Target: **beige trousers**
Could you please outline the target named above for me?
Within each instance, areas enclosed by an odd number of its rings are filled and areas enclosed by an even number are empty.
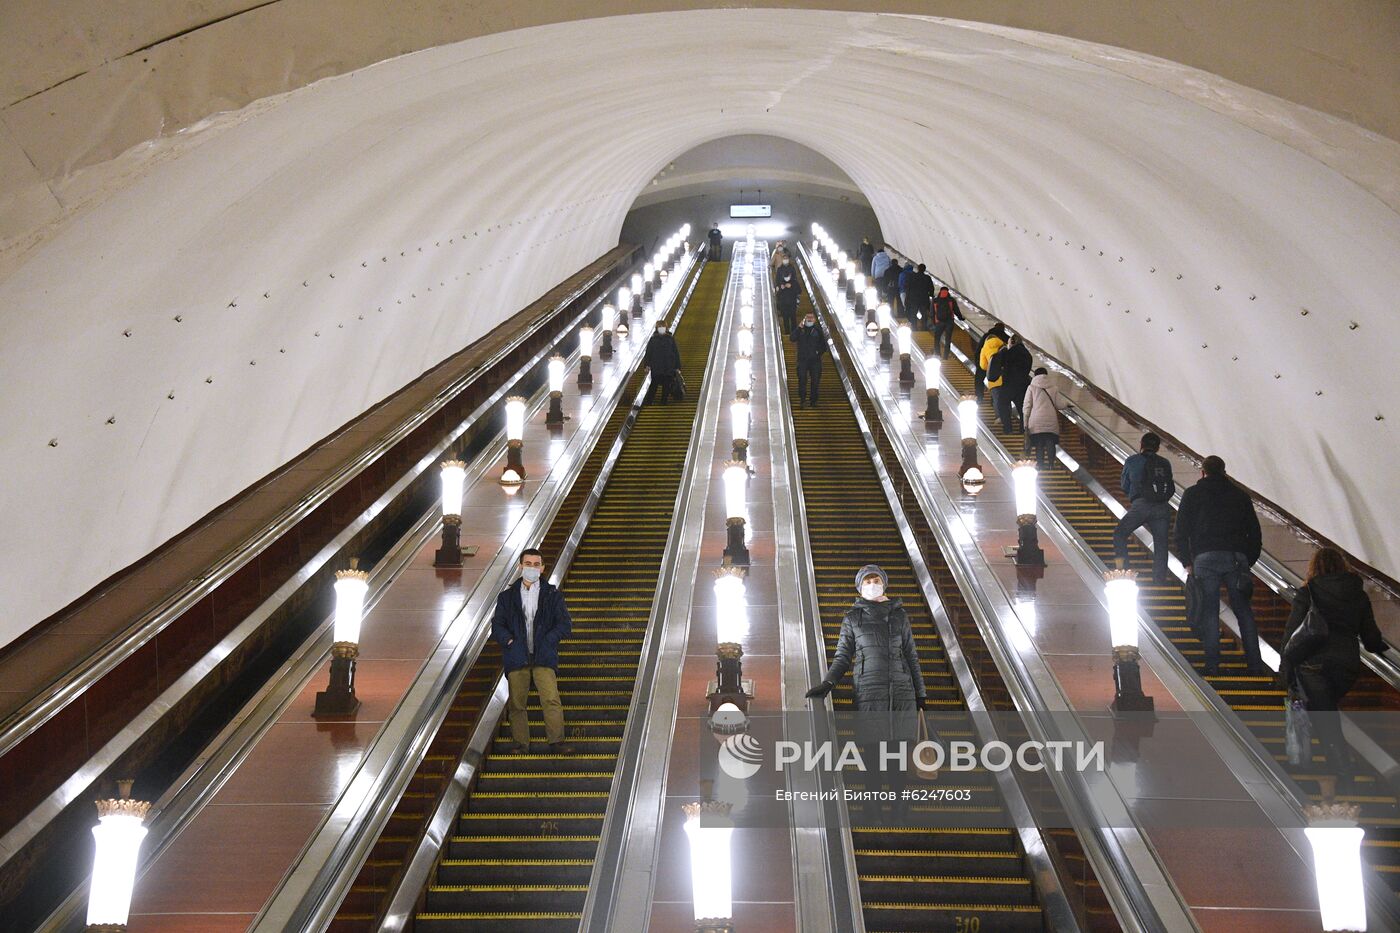
[[[509,690],[508,707],[512,738],[517,744],[529,746],[530,733],[527,706],[532,679],[540,698],[548,743],[555,744],[563,741],[566,736],[561,702],[558,690],[555,670],[542,666],[519,668],[507,674]]]

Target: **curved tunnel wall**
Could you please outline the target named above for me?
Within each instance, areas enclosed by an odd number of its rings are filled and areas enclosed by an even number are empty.
[[[0,286],[6,402],[0,416],[0,451],[6,471],[2,642],[9,640],[494,325],[612,244],[640,188],[675,156],[705,141],[743,132],[783,136],[832,158],[868,196],[887,238],[926,260],[1090,378],[1198,449],[1222,452],[1238,477],[1384,570],[1400,574],[1400,548],[1384,534],[1399,516],[1392,353],[1400,327],[1388,307],[1399,286],[1400,218],[1378,198],[1309,156],[1179,94],[1092,63],[1094,48],[1075,56],[956,24],[884,15],[710,10],[587,21],[490,36],[400,58],[269,100],[148,150],[130,184],[33,249]]]

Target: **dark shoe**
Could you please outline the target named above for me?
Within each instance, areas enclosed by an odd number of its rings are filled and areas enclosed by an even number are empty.
[[[805,400],[799,400],[799,408],[805,408],[806,404]]]
[[[1275,672],[1266,665],[1261,663],[1247,666],[1247,676],[1265,677],[1274,678]]]
[[[1211,665],[1207,664],[1204,669],[1203,676],[1208,678],[1219,676],[1219,672],[1218,665]]]
[[[1174,578],[1169,575],[1165,576],[1154,577],[1154,585],[1159,586],[1169,586],[1176,582]]]
[[[575,751],[574,747],[564,742],[550,743],[548,746],[548,753],[558,755],[572,755]]]
[[[517,743],[512,743],[507,749],[508,754],[521,755],[531,754],[530,746]]]

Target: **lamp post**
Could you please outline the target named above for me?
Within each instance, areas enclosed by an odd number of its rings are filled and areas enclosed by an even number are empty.
[[[752,358],[740,356],[736,359],[734,364],[736,389],[736,397],[746,399],[750,398],[752,385]]]
[[[894,350],[891,338],[891,331],[893,327],[893,319],[892,312],[888,303],[882,302],[877,309],[877,314],[881,337],[880,348],[880,355],[885,359],[890,359],[893,355]]]
[[[561,355],[555,354],[549,360],[547,365],[550,396],[549,406],[546,419],[546,425],[553,426],[562,425],[566,419],[562,409],[562,398],[565,369],[565,360]]]
[[[1017,511],[1018,543],[1015,560],[1018,565],[1045,565],[1045,555],[1038,542],[1037,490],[1038,472],[1034,462],[1023,460],[1015,463],[1012,473]]]
[[[644,264],[643,271],[641,276],[642,282],[640,290],[644,301],[652,301],[654,294],[656,268],[655,264],[649,262]]]
[[[1360,808],[1355,804],[1333,802],[1305,807],[1308,825],[1305,832],[1313,852],[1315,877],[1323,931],[1367,931],[1366,905],[1361,865],[1361,847],[1365,832],[1358,824]]]
[[[87,933],[126,933],[140,848],[147,831],[143,824],[151,804],[145,801],[131,799],[132,780],[120,780],[118,797],[95,801],[99,823],[92,828],[96,848],[90,885],[86,924]]]
[[[978,442],[977,438],[978,418],[978,405],[974,396],[963,396],[958,404],[962,456],[959,472],[965,490],[975,494],[983,485],[985,479],[978,457]]]
[[[749,629],[743,568],[733,566],[722,566],[714,571],[714,586],[717,640],[719,644],[740,644],[748,637]],[[735,678],[730,685],[736,692],[745,693],[738,689],[740,681]],[[726,679],[722,668],[720,679],[721,688],[725,686]],[[736,673],[740,669],[737,663],[732,666]],[[748,708],[741,700],[737,700],[743,709]]]
[[[507,461],[500,478],[502,486],[515,487],[522,485],[526,477],[526,473],[523,463],[523,433],[526,403],[523,397],[513,396],[507,398],[505,407],[507,439]]]
[[[746,522],[746,487],[749,469],[744,461],[735,460],[726,462],[723,473],[727,520],[727,545],[724,552],[724,565],[747,568],[750,564],[750,554],[745,544]]]
[[[682,805],[686,820],[684,826],[690,848],[695,926],[696,933],[733,933],[731,837],[733,829],[730,819],[731,805],[725,802],[707,799]]]
[[[752,358],[754,346],[754,336],[752,328],[741,326],[738,331],[738,353],[740,357]]]
[[[863,297],[864,307],[863,311],[866,324],[875,323],[877,311],[879,305],[878,294],[877,290],[872,286],[866,288]]]
[[[316,694],[313,718],[350,716],[359,708],[360,702],[355,694],[354,681],[364,603],[368,588],[368,572],[358,569],[356,559],[351,559],[351,569],[336,571],[335,593],[336,597],[330,680],[327,690]]]
[[[441,546],[435,553],[434,566],[441,568],[458,568],[462,566],[463,558],[460,542],[462,520],[461,516],[465,481],[465,462],[454,459],[442,461],[441,468],[442,496],[442,519],[443,525]]]
[[[1152,713],[1155,707],[1153,698],[1143,694],[1139,662],[1138,631],[1138,589],[1135,572],[1128,570],[1116,570],[1105,573],[1105,592],[1107,598],[1114,657],[1115,698],[1110,708],[1116,713]]]
[[[591,359],[593,351],[595,332],[592,326],[586,324],[580,328],[579,339],[579,369],[577,384],[581,389],[592,386],[593,381],[591,370]]]
[[[750,404],[748,399],[736,398],[730,407],[733,436],[733,459],[742,462],[747,462],[747,454],[749,427]]]
[[[754,320],[754,309],[752,301],[740,304],[740,321],[742,327],[752,328]]]
[[[900,366],[899,381],[902,386],[911,386],[915,380],[914,372],[912,366],[912,330],[907,323],[902,323],[898,326],[897,333],[900,355]]]
[[[940,402],[941,360],[936,352],[926,357],[924,361],[927,403],[924,419],[927,426],[937,428],[942,426],[942,420]]]
[[[601,336],[601,341],[599,349],[599,357],[603,360],[611,360],[613,353],[613,332],[616,325],[616,310],[612,304],[605,303],[602,308],[600,324]]]

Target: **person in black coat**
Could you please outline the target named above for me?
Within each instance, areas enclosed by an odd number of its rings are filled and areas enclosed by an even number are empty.
[[[789,258],[784,258],[778,265],[774,274],[775,303],[781,316],[784,332],[791,333],[797,327],[797,310],[800,294],[796,271]]]
[[[931,319],[934,337],[934,352],[938,353],[942,344],[941,354],[943,359],[948,359],[951,354],[952,337],[956,321],[964,318],[956,300],[950,293],[948,287],[942,287],[932,301]],[[980,342],[975,356],[980,358]]]
[[[722,253],[722,233],[716,222],[708,232],[708,236],[709,246],[707,259],[710,261],[721,261]]]
[[[509,688],[508,711],[515,754],[524,754],[530,750],[530,731],[527,707],[532,680],[540,698],[546,730],[547,743],[551,753],[566,754],[573,750],[565,743],[564,717],[557,682],[560,643],[571,631],[572,623],[562,592],[543,578],[544,563],[540,551],[532,548],[522,552],[520,559],[521,577],[498,595],[491,626],[492,637],[502,648],[504,670]]]
[[[1007,401],[1006,407],[1011,424],[1004,426],[1008,432],[1024,432],[1024,414],[1022,407],[1025,394],[1030,385],[1033,362],[1032,356],[1019,334],[1011,336],[1006,350],[1002,357],[1003,361],[1003,381],[1004,395]]]
[[[1375,621],[1373,608],[1360,576],[1352,571],[1340,550],[1326,546],[1317,550],[1310,561],[1306,585],[1298,591],[1284,634],[1284,648],[1280,672],[1291,691],[1302,695],[1315,731],[1331,771],[1345,780],[1351,773],[1351,757],[1340,726],[1339,703],[1356,682],[1361,670],[1360,646],[1375,654],[1389,649]],[[1326,622],[1327,640],[1305,654],[1289,641],[1314,606]]]
[[[675,388],[677,374],[681,368],[681,359],[678,345],[664,320],[658,322],[656,331],[649,340],[644,355],[644,363],[651,371],[651,381],[646,395],[643,401],[644,406],[651,403],[660,389],[660,403],[664,405],[670,398]]]
[[[868,237],[864,237],[857,251],[857,261],[859,266],[864,273],[869,276],[871,272],[872,262],[875,254],[875,250]]]
[[[797,359],[799,407],[817,407],[822,364],[822,355],[827,352],[827,336],[816,320],[814,312],[808,311],[804,318],[801,326],[794,329],[791,338],[796,347]]]
[[[892,309],[896,313],[900,313],[899,292],[898,282],[901,269],[893,259],[886,268],[880,285],[880,289],[884,300],[890,304]]]
[[[1176,520],[1175,541],[1179,556],[1201,588],[1201,601],[1195,621],[1201,626],[1205,651],[1205,668],[1208,676],[1218,673],[1220,624],[1219,619],[1220,588],[1224,584],[1232,610],[1237,618],[1248,672],[1258,676],[1272,673],[1261,661],[1256,623],[1250,602],[1253,586],[1250,567],[1258,560],[1263,546],[1260,525],[1249,494],[1227,477],[1223,459],[1208,455],[1202,463],[1201,479],[1183,493]]]
[[[909,275],[904,292],[906,304],[906,315],[910,320],[912,328],[926,328],[930,326],[932,292],[934,283],[932,277],[927,274],[925,264],[920,263]]]

